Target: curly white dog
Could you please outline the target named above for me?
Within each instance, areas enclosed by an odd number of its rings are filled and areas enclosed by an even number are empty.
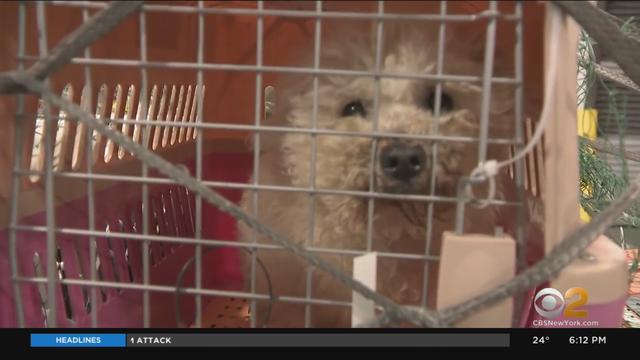
[[[477,142],[456,140],[439,141],[434,162],[433,140],[414,140],[381,136],[373,147],[374,138],[368,135],[376,125],[379,133],[420,135],[435,134],[468,138],[478,136],[482,97],[481,82],[443,81],[439,107],[440,117],[433,116],[437,106],[436,80],[386,76],[380,79],[378,109],[374,108],[377,84],[373,76],[330,75],[318,77],[316,119],[316,128],[363,133],[362,137],[327,134],[312,135],[300,133],[261,133],[259,173],[254,174],[260,184],[365,192],[369,191],[371,171],[375,191],[381,193],[428,195],[433,173],[436,196],[456,197],[458,178],[468,175],[477,164]],[[395,301],[405,304],[418,304],[422,301],[425,266],[429,266],[429,289],[435,289],[437,266],[418,258],[426,254],[427,202],[376,199],[373,212],[372,243],[367,243],[368,213],[368,197],[353,195],[315,194],[314,199],[306,192],[261,191],[257,195],[258,219],[289,239],[320,251],[316,252],[349,274],[355,251],[371,250],[386,253],[414,254],[415,260],[403,260],[389,256],[379,260],[378,290]],[[312,284],[307,286],[307,265],[285,250],[261,249],[257,255],[265,265],[276,296],[319,299],[311,307],[311,325],[315,327],[350,327],[350,310],[347,306],[321,304],[321,300],[350,302],[351,290],[317,270],[312,273]],[[391,74],[437,74],[438,26],[432,22],[385,22],[379,71]],[[376,22],[354,22],[343,24],[324,25],[319,67],[328,69],[376,71]],[[314,117],[314,93],[313,76],[290,76],[279,84],[276,111],[267,124],[311,129]],[[460,31],[456,40],[447,37],[442,72],[459,76],[481,76],[485,42],[476,34],[460,41]],[[512,96],[507,85],[494,84],[491,96],[491,137],[512,137]],[[301,301],[275,301],[268,325],[272,327],[304,327],[305,311]],[[452,201],[434,201],[432,255],[439,252],[439,239],[443,231],[453,229],[455,205]],[[471,211],[466,212],[466,230],[489,233],[492,221],[489,211]],[[257,293],[267,294],[267,279],[259,269],[254,273]],[[254,192],[248,189],[243,196],[242,207],[254,216]],[[489,146],[489,157],[499,159],[507,157],[507,147]],[[251,242],[255,239],[252,229],[240,224],[241,239]],[[267,301],[259,301],[257,316],[259,325],[266,314]],[[250,261],[245,261],[247,287],[250,283]],[[272,243],[258,235],[257,242]],[[311,211],[315,212],[313,224],[309,221]],[[433,306],[433,297],[427,302]]]

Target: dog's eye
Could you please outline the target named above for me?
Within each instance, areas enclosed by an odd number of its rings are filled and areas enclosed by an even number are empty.
[[[361,101],[357,100],[359,101],[353,101],[347,104],[343,109],[341,113],[342,118],[343,117],[354,116],[359,116],[363,118],[367,117],[366,116],[366,111]]]
[[[453,100],[447,93],[443,92],[441,94],[441,99],[440,112],[443,113],[450,112],[454,108]],[[435,91],[430,93],[427,99],[426,105],[431,111],[435,111],[435,105],[436,95]]]

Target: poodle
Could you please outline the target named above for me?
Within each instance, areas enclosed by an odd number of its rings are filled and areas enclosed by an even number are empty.
[[[288,239],[304,245],[348,274],[352,271],[353,257],[367,250],[380,253],[376,290],[400,304],[420,305],[423,301],[424,285],[429,287],[428,306],[434,307],[438,263],[424,260],[427,254],[438,256],[442,232],[455,229],[455,201],[433,201],[432,240],[427,248],[427,219],[429,202],[387,197],[374,199],[371,224],[369,220],[369,198],[361,195],[372,189],[375,193],[398,195],[429,195],[434,180],[437,199],[456,199],[460,177],[469,175],[478,164],[478,141],[412,139],[391,134],[431,135],[472,138],[479,137],[482,95],[482,81],[463,81],[463,76],[482,76],[485,34],[455,30],[455,23],[448,23],[442,73],[456,75],[458,79],[443,79],[439,97],[436,80],[405,77],[376,77],[362,72],[375,72],[378,60],[379,71],[386,74],[437,74],[439,23],[419,21],[386,21],[383,27],[380,56],[376,60],[377,21],[323,20],[323,27],[319,68],[358,71],[356,75],[320,74],[314,86],[313,75],[292,75],[282,79],[276,87],[278,95],[274,113],[264,124],[302,129],[331,130],[322,134],[262,132],[260,136],[260,167],[251,180],[261,184],[325,190],[312,195],[304,191],[245,190],[241,202],[242,208]],[[261,248],[256,252],[268,275],[256,267],[253,274],[249,257],[244,259],[243,266],[248,292],[253,275],[256,294],[268,295],[270,285],[277,302],[257,301],[256,322],[272,327],[304,327],[306,314],[311,327],[351,327],[350,308],[352,290],[321,271],[310,269],[305,262],[284,249]],[[493,83],[490,101],[490,137],[513,137],[513,89],[505,84]],[[465,213],[465,231],[493,233],[492,211],[468,207]],[[241,241],[273,244],[241,223],[239,228]],[[490,144],[487,157],[502,160],[509,155],[507,146]],[[313,68],[313,51],[307,48],[304,64]],[[500,64],[497,56],[493,75],[510,69]],[[487,190],[480,186],[473,191],[480,197]],[[305,314],[305,299],[315,299],[308,305],[309,313]],[[382,136],[373,137],[367,134],[375,130]],[[412,254],[411,259],[393,254]],[[438,98],[440,116],[435,116]],[[332,131],[356,133],[347,136]],[[337,195],[329,190],[344,191]]]

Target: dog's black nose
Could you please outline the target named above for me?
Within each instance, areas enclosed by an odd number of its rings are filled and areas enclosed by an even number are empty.
[[[386,146],[381,150],[380,157],[380,164],[383,171],[386,175],[397,180],[404,181],[409,181],[417,175],[424,169],[426,161],[426,155],[422,147],[417,145],[409,145],[401,143],[395,143]]]

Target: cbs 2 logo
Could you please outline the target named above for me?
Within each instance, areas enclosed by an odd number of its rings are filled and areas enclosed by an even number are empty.
[[[536,312],[540,315],[546,318],[554,318],[558,316],[562,313],[566,317],[587,317],[587,310],[577,310],[575,309],[586,304],[588,300],[588,293],[585,288],[578,287],[574,287],[567,290],[563,296],[559,291],[553,288],[544,288],[537,293],[534,299],[534,304]],[[564,300],[568,300],[576,295],[578,296],[577,300],[568,303]]]

